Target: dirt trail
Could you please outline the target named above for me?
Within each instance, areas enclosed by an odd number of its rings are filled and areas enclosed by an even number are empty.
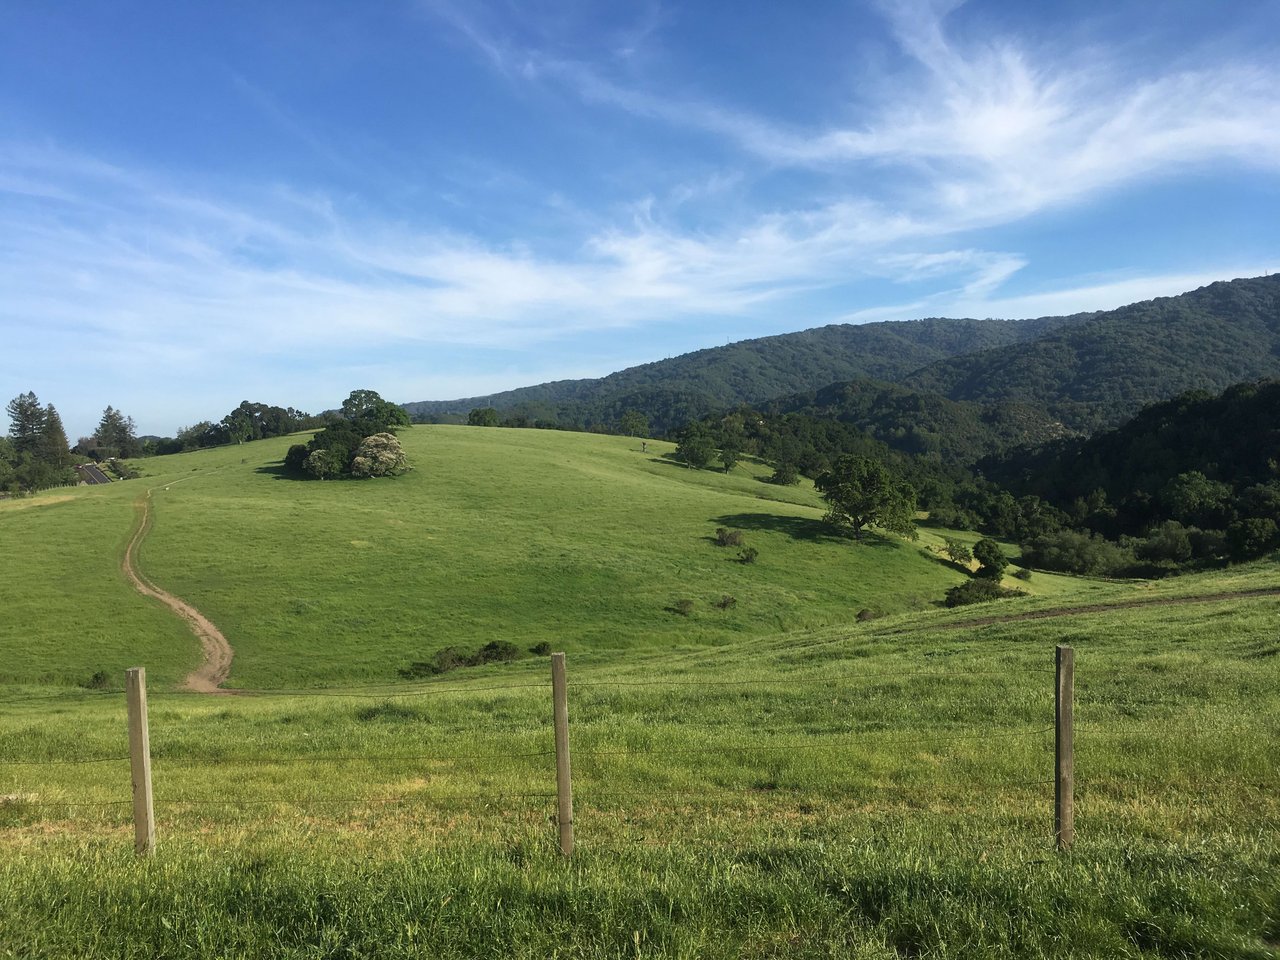
[[[216,626],[191,605],[153,585],[142,576],[138,569],[137,549],[151,527],[151,490],[134,503],[139,521],[122,559],[122,570],[139,593],[159,600],[185,620],[201,643],[205,661],[185,679],[184,688],[197,692],[225,694],[231,692],[220,687],[229,675],[233,657],[232,647]]]
[[[1247,590],[1161,598],[1146,598],[1050,609],[1005,615],[996,615],[935,625],[939,628],[960,628],[991,625],[999,623],[1051,618],[1141,607],[1178,605],[1270,596],[1280,596],[1280,588],[1256,588]]]

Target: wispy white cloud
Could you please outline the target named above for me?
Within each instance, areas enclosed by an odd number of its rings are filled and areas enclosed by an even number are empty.
[[[1197,69],[1136,71],[1121,51],[1098,46],[1069,53],[1023,48],[1013,38],[997,37],[961,45],[948,34],[946,17],[959,3],[896,0],[880,5],[898,43],[919,68],[901,75],[856,126],[807,129],[653,84],[614,79],[605,65],[557,57],[539,49],[505,46],[476,36],[482,29],[468,20],[468,36],[487,50],[497,45],[504,64],[519,60],[521,79],[561,84],[583,100],[672,125],[698,129],[728,141],[766,163],[843,175],[874,165],[877,184],[901,184],[893,204],[934,222],[940,231],[956,231],[1010,221],[1149,178],[1177,174],[1200,165],[1223,161],[1280,171],[1280,67],[1274,62],[1223,62]]]

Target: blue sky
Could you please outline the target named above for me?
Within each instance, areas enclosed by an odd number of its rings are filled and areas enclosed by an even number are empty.
[[[72,437],[89,432],[108,403],[135,417],[140,432],[166,434],[250,400],[320,410],[367,386],[398,402],[475,395],[551,379],[589,376],[727,341],[832,323],[937,316],[1033,316],[1102,308],[1280,268],[1280,6],[1273,2],[1161,2],[1084,2],[642,2],[430,0],[32,3],[0,0],[0,379],[9,397],[30,389],[59,408]]]

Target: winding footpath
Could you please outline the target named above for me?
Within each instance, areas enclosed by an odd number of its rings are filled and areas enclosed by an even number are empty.
[[[157,599],[186,621],[201,644],[204,655],[204,662],[184,680],[184,687],[195,692],[218,694],[233,692],[220,688],[229,675],[233,657],[233,648],[216,626],[193,606],[154,585],[144,578],[138,568],[137,549],[151,528],[151,490],[134,504],[138,519],[137,526],[128,544],[122,560],[122,570],[133,586],[140,594]]]

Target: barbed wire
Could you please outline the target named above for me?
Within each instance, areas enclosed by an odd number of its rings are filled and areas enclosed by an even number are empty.
[[[873,746],[924,743],[940,743],[997,738],[1029,738],[1050,733],[1054,728],[1050,726],[1027,730],[994,731],[988,730],[951,734],[928,734],[908,737],[876,738],[876,730],[853,735],[845,733],[814,736],[836,736],[841,739],[825,741],[733,743],[699,747],[660,749],[622,749],[604,750],[582,747],[573,750],[572,755],[580,758],[697,755],[728,752],[749,753],[805,750],[833,750],[864,743]],[[308,763],[500,761],[542,758],[554,756],[554,749],[511,753],[439,754],[324,754],[238,757],[170,756],[161,751],[153,752],[150,760],[158,765],[191,764],[226,766]],[[70,759],[0,759],[0,765],[71,765],[129,761],[131,757],[117,756]]]
[[[554,749],[532,752],[510,753],[403,755],[330,755],[326,754],[236,758],[180,757],[167,757],[159,754],[153,755],[152,761],[164,765],[175,763],[208,764],[223,766],[233,766],[245,764],[275,764],[335,762],[390,762],[409,761],[418,762],[468,760],[499,760],[536,758],[554,756]]]
[[[570,680],[570,686],[576,688],[674,686],[681,687],[812,686],[866,679],[940,678],[944,679],[988,676],[1023,677],[1044,674],[1052,675],[1052,670],[1019,670],[910,670],[843,673],[825,677],[786,677],[731,680],[667,678],[636,680]],[[412,689],[386,684],[343,689],[299,688],[256,689],[250,688],[226,688],[219,691],[223,695],[248,699],[265,699],[274,697],[307,698],[393,699],[444,694],[505,692],[536,689],[550,690],[550,680],[543,682],[474,686],[464,681],[445,682]],[[5,699],[0,705],[11,705],[54,700],[91,699],[122,696],[123,691],[68,690],[64,693]],[[177,690],[155,690],[148,693],[149,699],[186,698],[207,700],[210,694]]]
[[[70,759],[53,758],[45,759],[0,759],[0,765],[70,765],[89,764],[124,761],[132,759],[127,756],[116,756]]]
[[[132,799],[122,800],[88,801],[30,801],[20,798],[0,804],[0,812],[8,811],[17,812],[27,808],[97,807],[107,806],[132,805]]]
[[[866,741],[876,746],[915,743],[949,742],[976,739],[1033,737],[1053,732],[1054,728],[1050,726],[1029,731],[1013,731],[1001,733],[984,732],[949,735],[930,735],[869,741],[866,734],[860,734],[855,738],[846,737],[838,741],[766,744],[733,744],[704,747],[654,750],[596,750],[577,748],[571,749],[571,756],[576,758],[598,756],[658,756],[720,753],[730,750],[740,752],[754,752],[788,750],[808,750],[837,749]]]

